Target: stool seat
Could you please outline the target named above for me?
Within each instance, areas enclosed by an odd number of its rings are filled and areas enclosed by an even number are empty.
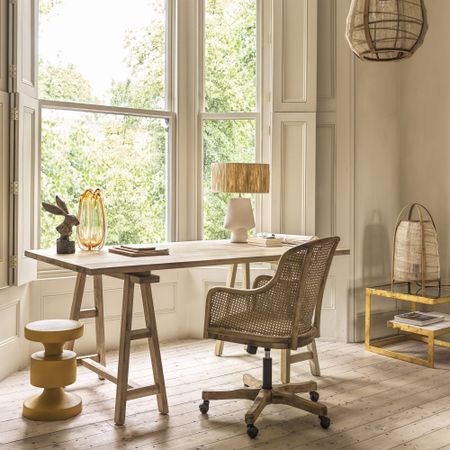
[[[62,343],[80,338],[83,334],[83,324],[74,320],[51,319],[47,320],[41,320],[29,323],[25,327],[25,338],[29,340],[44,343]]]

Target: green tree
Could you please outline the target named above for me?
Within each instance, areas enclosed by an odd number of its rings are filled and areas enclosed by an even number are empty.
[[[82,75],[78,73],[76,67],[71,64],[64,67],[60,66],[56,67],[49,64],[42,60],[39,61],[39,92],[41,98],[55,100],[81,102],[92,103],[96,103],[96,99],[92,93],[91,87],[89,81],[85,79]]]
[[[44,108],[42,115],[41,173],[42,201],[52,201],[56,192],[67,200],[71,208],[76,210],[79,197],[86,187],[99,187],[104,191],[108,226],[107,244],[129,243],[145,241],[156,242],[165,240],[166,218],[166,148],[167,135],[165,119],[154,119],[139,117],[49,110]],[[164,68],[163,47],[164,29],[156,27],[147,27],[143,30],[129,31],[125,45],[128,50],[127,64],[130,69],[130,77],[123,82],[111,84],[111,97],[114,105],[148,108],[164,101],[164,91],[159,80],[163,80]],[[89,82],[80,75],[74,66],[53,65],[40,60],[40,97],[56,100],[96,103]],[[55,234],[54,228],[58,219],[48,214],[42,213],[41,246],[46,247],[54,244]],[[58,14],[53,4],[41,10],[41,14]],[[163,2],[151,0],[157,9]]]
[[[205,110],[211,112],[243,112],[256,110],[256,0],[242,0],[238,2],[231,0],[206,0],[206,21],[205,37],[206,41],[205,64]],[[220,194],[211,192],[211,164],[215,162],[255,162],[256,125],[254,120],[209,120],[204,122],[203,135],[203,158],[204,238],[209,239],[226,239],[230,234],[222,227],[228,201],[232,194]]]

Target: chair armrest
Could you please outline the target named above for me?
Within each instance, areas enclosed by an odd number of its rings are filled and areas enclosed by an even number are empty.
[[[255,289],[241,289],[222,287],[217,287],[211,288],[208,292],[206,300],[205,311],[204,337],[208,337],[207,332],[208,327],[211,325],[211,321],[215,321],[230,315],[244,312],[257,307],[257,304],[260,299],[262,294],[271,286],[266,284],[259,288]]]
[[[259,288],[267,284],[273,277],[269,275],[261,275],[257,277],[256,277],[253,283],[253,289]]]
[[[223,302],[228,303],[230,307],[233,306],[237,307],[239,303],[243,306],[255,301],[256,295],[261,293],[265,291],[265,285],[260,288],[254,289],[242,289],[223,287],[217,287],[211,288],[208,292],[207,296],[206,303],[207,308],[219,302]],[[239,312],[239,309],[235,312]]]

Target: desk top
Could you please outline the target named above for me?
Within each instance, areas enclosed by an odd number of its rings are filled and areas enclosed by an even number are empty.
[[[110,253],[106,247],[99,252],[78,251],[74,254],[57,254],[56,249],[30,250],[24,253],[28,257],[60,267],[89,275],[142,272],[157,270],[230,264],[260,262],[275,262],[292,246],[270,247],[262,247],[241,243],[231,243],[227,240],[211,241],[204,241],[193,241],[165,243],[157,246],[169,248],[169,255],[153,256],[131,257]],[[337,249],[336,255],[350,254],[348,249]]]

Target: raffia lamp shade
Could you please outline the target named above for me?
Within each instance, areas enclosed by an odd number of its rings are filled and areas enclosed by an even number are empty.
[[[215,192],[242,193],[268,193],[270,180],[269,165],[260,163],[212,163],[212,190]]]
[[[240,193],[265,193],[269,192],[270,177],[269,164],[251,163],[214,163],[212,166],[212,190],[215,192]],[[255,227],[254,217],[250,198],[232,198],[229,200],[227,213],[224,222],[224,227],[231,231],[231,242],[240,243],[247,242],[247,231]]]
[[[415,282],[420,284],[423,289],[426,282],[440,282],[440,272],[439,251],[436,228],[432,217],[428,210],[422,205],[414,203],[404,207],[398,218],[395,230],[393,246],[392,275],[392,282]],[[408,208],[408,214],[407,219],[402,219],[402,216]],[[418,219],[413,219],[413,212],[417,212]]]
[[[409,57],[419,48],[423,41],[428,26],[425,6],[423,0],[352,0],[349,14],[347,18],[346,37],[353,52],[362,60],[379,61],[387,61],[398,60]]]

